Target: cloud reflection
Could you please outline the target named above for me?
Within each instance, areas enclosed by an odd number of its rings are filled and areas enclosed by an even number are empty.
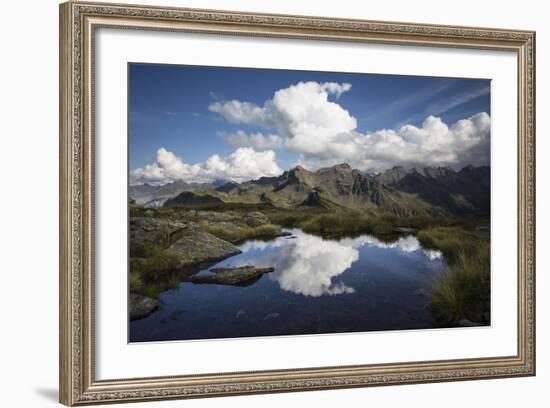
[[[269,276],[276,280],[282,289],[303,295],[317,297],[323,295],[335,295],[355,292],[353,288],[347,286],[342,282],[332,283],[333,279],[351,267],[352,263],[359,259],[359,251],[351,246],[343,245],[336,241],[324,240],[318,237],[299,232],[289,245],[282,247],[279,253],[271,257],[276,271]]]
[[[397,241],[390,243],[384,243],[374,237],[366,235],[352,240],[353,242],[349,245],[357,245],[361,246],[365,244],[371,246],[384,249],[391,249],[396,248],[406,253],[412,253],[420,250],[430,261],[443,257],[440,251],[422,248],[417,238],[411,234],[404,237],[400,237]]]
[[[240,246],[244,256],[239,260],[238,265],[253,264],[257,266],[273,266],[276,270],[268,276],[272,279],[276,280],[282,289],[306,296],[318,297],[325,295],[353,294],[355,289],[338,280],[338,276],[351,267],[359,258],[359,247],[368,246],[386,249],[398,249],[405,253],[420,251],[431,261],[442,257],[441,252],[423,249],[417,239],[411,235],[403,237],[392,243],[385,243],[369,235],[365,235],[355,238],[345,238],[338,241],[332,240],[325,240],[319,237],[305,233],[300,230],[292,230],[294,239],[282,238],[270,242],[250,241]],[[250,251],[255,253],[253,260],[245,255]]]

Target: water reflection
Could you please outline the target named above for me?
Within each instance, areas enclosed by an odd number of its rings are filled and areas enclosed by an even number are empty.
[[[438,251],[424,249],[413,235],[402,237],[392,243],[385,243],[369,235],[364,235],[354,238],[346,238],[339,240],[326,240],[316,236],[304,233],[300,230],[290,230],[292,237],[280,239],[270,242],[254,241],[248,242],[241,246],[243,254],[231,263],[234,267],[250,264],[263,267],[273,266],[276,270],[268,276],[277,282],[281,289],[306,296],[318,297],[325,295],[334,295],[351,294],[355,292],[354,288],[345,284],[338,277],[349,268],[360,258],[359,248],[365,246],[391,250],[397,249],[405,253],[422,253],[427,259],[431,261],[441,258],[442,254]]]
[[[383,330],[432,328],[434,324],[427,295],[434,281],[446,268],[444,257],[438,252],[423,249],[415,236],[404,236],[391,243],[381,241],[369,235],[337,240],[327,240],[296,230],[290,230],[292,237],[281,237],[269,242],[253,241],[241,245],[242,253],[210,267],[253,265],[263,267],[272,266],[276,270],[264,275],[251,286],[211,285],[198,285],[184,279],[161,294],[159,309],[148,317],[130,322],[130,341],[182,340],[348,332]],[[205,269],[199,273],[210,273]]]

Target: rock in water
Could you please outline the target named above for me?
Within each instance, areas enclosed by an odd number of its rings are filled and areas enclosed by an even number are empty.
[[[211,234],[197,228],[186,234],[170,246],[165,252],[170,255],[176,257],[179,263],[178,267],[182,268],[191,265],[202,263],[216,262],[241,253],[241,251],[234,245],[226,241],[222,240]]]
[[[134,320],[141,319],[149,315],[159,307],[159,303],[157,300],[135,293],[130,293],[129,310],[130,308],[130,320]]]
[[[273,267],[263,268],[258,268],[248,265],[246,266],[231,268],[214,268],[209,271],[214,273],[207,275],[194,275],[189,279],[194,283],[205,283],[229,285],[244,285],[253,283],[260,278],[263,274],[272,272],[274,269]]]

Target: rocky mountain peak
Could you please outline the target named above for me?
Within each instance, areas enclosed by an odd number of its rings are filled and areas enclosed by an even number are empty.
[[[311,174],[307,169],[300,165],[298,165],[284,172],[280,177],[284,178],[293,177],[299,177],[300,175]]]
[[[319,169],[313,172],[299,165],[278,176],[265,177],[240,183],[225,180],[222,185],[216,186],[216,182],[205,185],[190,183],[184,188],[174,188],[177,183],[157,187],[131,186],[131,197],[139,204],[147,203],[154,199],[161,199],[165,206],[176,205],[185,206],[220,205],[225,202],[269,203],[275,206],[286,207],[321,207],[326,208],[345,207],[364,210],[376,208],[399,215],[416,215],[430,213],[441,214],[446,211],[456,214],[473,213],[485,214],[489,211],[490,199],[490,170],[488,166],[483,167],[467,166],[458,172],[448,167],[439,166],[407,168],[398,165],[375,175],[370,175],[352,168],[348,163],[340,163],[332,166]],[[186,194],[179,194],[183,191],[190,191]]]
[[[345,163],[341,163],[334,166],[336,168],[344,170],[352,170],[352,168],[349,164]]]
[[[284,173],[283,174],[284,177],[287,172],[287,177],[289,179],[294,179],[302,181],[310,176],[311,176],[312,173],[303,167],[299,165],[297,165],[297,166]]]

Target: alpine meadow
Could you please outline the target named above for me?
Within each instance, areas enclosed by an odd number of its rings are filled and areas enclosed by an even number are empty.
[[[129,67],[128,148],[129,279],[129,338],[131,342],[180,340],[486,326],[491,324],[490,216],[491,212],[491,80],[483,79],[449,78],[131,63]]]

